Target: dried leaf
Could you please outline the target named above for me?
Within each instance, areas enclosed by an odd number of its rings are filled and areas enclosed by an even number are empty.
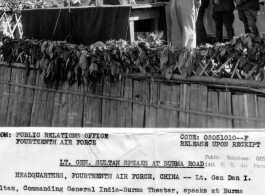
[[[187,69],[185,67],[180,70],[182,70],[182,74],[186,80],[188,76],[187,71]]]
[[[71,71],[68,71],[67,78],[70,79],[72,74]]]
[[[140,65],[140,60],[138,59],[134,61],[136,62],[135,63],[137,67]]]
[[[106,53],[105,52],[104,57],[105,62],[108,62],[108,54]]]
[[[167,80],[170,80],[172,77],[174,69],[174,66],[171,66],[166,68],[165,76]]]
[[[239,65],[240,68],[244,67],[248,61],[247,60],[246,58],[242,58]]]
[[[195,64],[193,63],[188,67],[187,68],[187,76],[190,76],[195,67]]]
[[[78,70],[79,64],[77,62],[74,66],[74,72],[76,76],[78,72]]]
[[[40,79],[41,79],[44,84],[45,82],[45,78],[46,72],[45,68],[42,72],[41,76],[40,74]]]
[[[82,70],[85,70],[88,66],[87,51],[83,51],[80,56],[79,60],[79,64]]]
[[[208,54],[209,56],[213,56],[214,52],[214,49],[213,48],[209,48]]]
[[[44,69],[44,64],[46,60],[45,56],[43,55],[40,61],[40,68],[43,69]]]
[[[255,46],[251,48],[250,52],[252,56],[253,58],[256,53],[258,48]]]
[[[252,42],[251,38],[250,38],[247,43],[248,45],[249,50],[252,46]]]
[[[54,47],[53,43],[50,42],[49,47],[49,53],[53,53],[53,49]]]
[[[241,42],[238,42],[235,47],[236,50],[240,52],[241,50],[242,52],[242,46]]]
[[[163,50],[160,54],[160,70],[163,70],[165,66],[168,61],[168,48],[166,47],[165,46]]]
[[[36,69],[40,68],[40,61],[38,60],[36,64]]]
[[[185,55],[186,52],[187,51],[183,52],[182,51],[179,57],[178,69],[179,68],[181,68],[185,65],[186,61],[186,53]]]
[[[98,71],[98,65],[96,63],[92,63],[89,68],[90,73],[91,75],[93,71]]]
[[[169,49],[168,56],[168,62],[169,66],[174,65],[176,62],[176,58],[174,53],[170,50]]]
[[[110,64],[111,60],[111,57],[108,53],[107,58],[108,56],[108,61]]]
[[[44,41],[41,46],[41,52],[44,53],[46,49],[46,45],[47,43],[48,42]]]
[[[154,41],[158,41],[162,38],[163,34],[163,31],[157,32],[159,31],[155,31],[155,32],[153,37]]]
[[[93,44],[94,47],[99,47],[106,46],[103,42],[99,41]]]
[[[82,53],[80,51],[76,51],[76,53],[75,53],[78,58],[80,57],[80,55],[84,52],[88,52],[84,50]]]
[[[251,39],[250,36],[249,36],[245,37],[246,38],[242,37],[243,39],[243,44],[247,44],[250,39]]]
[[[126,59],[125,61],[128,66],[130,63],[131,63],[129,59]]]
[[[63,57],[62,57],[64,62],[67,62],[68,58],[69,60],[69,55],[70,55],[69,51],[64,51],[63,53]]]
[[[162,76],[165,76],[167,68],[166,65],[161,72]]]
[[[51,61],[48,66],[46,73],[46,76],[45,76],[47,79],[50,74],[53,67],[53,62]]]
[[[176,63],[174,67],[174,72],[179,66],[179,62],[177,60]]]
[[[242,43],[240,41],[239,43],[239,50],[242,51],[243,49]]]
[[[226,53],[226,48],[223,48],[220,54],[222,56],[224,56]]]
[[[139,54],[139,58],[142,63],[144,64],[146,61],[146,55],[144,51],[140,48],[138,48],[140,52]]]
[[[193,56],[191,55],[190,54],[185,64],[186,69],[187,68],[191,65],[193,64]]]
[[[201,73],[202,69],[202,67],[201,66],[197,66],[195,70],[196,74],[199,75]]]
[[[110,64],[111,70],[111,74],[114,75],[116,70],[116,65],[113,63]]]
[[[264,81],[265,76],[264,75],[264,71],[261,71],[261,75],[260,78],[261,76],[261,81]]]

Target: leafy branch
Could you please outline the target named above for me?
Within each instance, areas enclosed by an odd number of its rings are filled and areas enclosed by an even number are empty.
[[[186,78],[193,75],[223,78],[248,79],[261,82],[264,81],[265,52],[265,44],[263,39],[249,35],[244,35],[224,44],[206,45],[195,49],[179,48],[173,47],[169,45],[154,45],[144,40],[131,44],[123,40],[111,40],[104,43],[100,42],[87,46],[71,44],[64,41],[56,41],[29,39],[25,38],[20,40],[5,39],[0,50],[1,60],[10,63],[22,63],[28,65],[33,65],[41,70],[41,78],[45,83],[54,82],[58,85],[63,82],[68,81],[70,85],[76,82],[80,85],[83,83],[91,85],[102,77],[106,77],[111,81],[115,81],[123,76],[122,75],[136,72],[149,73],[153,74],[157,73],[170,80],[173,74],[181,74]]]
[[[7,0],[6,2],[0,5],[0,17],[4,12],[15,13],[20,14],[22,9],[32,9],[45,8],[54,7],[55,5],[51,3],[45,2],[43,1],[39,2],[32,0],[27,1],[23,0]]]

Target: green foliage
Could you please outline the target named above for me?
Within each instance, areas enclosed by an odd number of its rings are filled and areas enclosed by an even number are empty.
[[[178,48],[167,45],[163,46],[155,46],[143,41],[131,44],[121,40],[118,41],[112,40],[105,43],[99,42],[89,46],[71,44],[64,41],[37,40],[33,39],[14,40],[8,39],[4,40],[3,45],[0,49],[1,60],[6,61],[10,64],[14,62],[26,64],[27,66],[31,64],[40,69],[42,78],[45,83],[54,82],[58,85],[66,80],[70,84],[77,83],[92,84],[102,77],[107,77],[110,81],[114,81],[122,77],[122,75],[135,72],[150,73],[152,74],[157,73],[170,80],[173,74],[182,74],[185,78],[195,75],[203,75],[221,78],[232,78],[249,79],[259,81],[264,81],[265,51],[265,45],[264,40],[250,35],[246,35],[232,39],[232,41],[225,44],[206,45],[196,49]]]
[[[29,9],[46,8],[53,7],[55,6],[52,1],[48,2],[48,1],[43,2],[45,1],[31,0],[6,0],[5,3],[0,4],[0,15],[1,17],[2,13],[7,12],[20,14],[21,10],[25,9]]]

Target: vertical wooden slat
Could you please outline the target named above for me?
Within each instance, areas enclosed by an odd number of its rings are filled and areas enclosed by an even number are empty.
[[[191,85],[190,98],[190,110],[195,111],[197,111],[206,112],[207,108],[207,87],[202,85],[193,84]],[[206,127],[206,116],[202,114],[190,114],[190,127],[195,128],[199,128]]]
[[[34,98],[39,98],[39,100],[37,100],[39,104],[38,109],[37,114],[37,118],[36,125],[41,127],[45,126],[46,114],[47,113],[51,111],[47,109],[47,107],[48,91],[42,90],[38,93],[35,93],[35,95],[38,96]]]
[[[208,108],[207,110],[208,112],[218,114],[219,101],[218,100],[218,92],[214,92],[210,91],[208,93],[207,103],[208,102],[207,106]],[[218,117],[210,116],[208,116],[207,119],[207,128],[218,128],[219,126],[219,122],[218,124],[219,120]]]
[[[34,127],[37,126],[38,114],[40,106],[40,101],[39,96],[42,94],[39,94],[43,91],[39,90],[36,89],[35,92],[33,104],[31,116],[31,122],[30,126]]]
[[[36,104],[34,103],[36,106],[35,111],[36,109],[36,115],[37,120],[36,123],[40,126],[50,127],[51,126],[59,126],[59,106],[60,104],[58,99],[58,104],[55,101],[55,96],[56,92],[54,91],[45,91],[45,89],[57,89],[55,83],[44,83],[40,77],[40,73],[37,73],[37,81],[36,85],[43,88],[43,90],[37,91],[35,94]],[[57,115],[55,114],[54,116],[54,113],[56,113],[54,109],[55,104],[57,104],[58,106]],[[56,124],[53,124],[53,119]],[[60,98],[60,94],[58,92],[58,94]]]
[[[16,90],[17,98],[17,103],[16,101],[17,107],[15,112],[16,112],[15,126],[21,126],[18,123],[18,118],[20,117],[19,114],[20,114],[19,112],[20,96],[22,94],[20,94],[22,90],[22,88],[23,88],[25,87],[20,87],[18,86],[14,89]],[[16,83],[22,84],[24,83],[26,79],[22,77],[24,77],[24,70],[18,69],[17,79]]]
[[[166,89],[165,104],[163,104],[167,107],[171,107],[171,102],[172,90],[172,86],[168,85],[166,85],[165,88]],[[166,119],[165,123],[165,127],[168,127],[166,128],[170,127],[170,117],[171,111],[169,109],[165,109],[165,119]]]
[[[168,126],[168,120],[167,116],[168,117],[167,113],[168,113],[166,109],[162,108],[158,108],[157,111],[157,127],[164,128]],[[160,84],[159,87],[159,95],[158,104],[165,106],[167,102],[166,100],[167,86],[163,84]]]
[[[200,108],[199,107],[200,111],[205,112],[207,112],[207,95],[208,91],[206,86],[202,85],[199,85],[199,88],[198,88],[200,96],[200,104],[199,102]],[[206,122],[207,116],[205,115],[201,115],[200,120],[202,120],[201,123],[202,125],[201,126],[202,128],[206,128],[207,127],[207,123]]]
[[[218,114],[219,114],[219,92],[213,92],[212,95],[212,103],[213,113]],[[219,128],[221,127],[219,123],[219,118],[217,117],[213,117],[213,128]]]
[[[38,113],[40,109],[39,110],[40,104],[41,103],[40,100],[41,93],[42,91],[38,89],[36,89],[35,92],[34,97],[32,110],[31,115],[31,122],[30,126],[34,126],[33,127],[37,126],[38,117]],[[38,70],[36,74],[36,86],[42,86],[42,84],[40,78],[40,71]]]
[[[68,94],[68,101],[69,99],[68,107],[67,124],[68,127],[80,127],[82,126],[83,104],[83,97],[82,95]],[[81,92],[81,87],[78,87],[78,83],[76,83],[71,86],[69,86],[68,90],[71,92]]]
[[[10,88],[9,84],[3,84],[3,89],[2,104],[0,112],[0,126],[6,126],[7,124],[8,107],[9,103]],[[5,81],[10,81],[11,68],[7,67],[3,67],[2,76],[2,80]]]
[[[41,91],[42,90],[37,90],[36,88],[35,92],[33,105],[32,109],[31,118],[31,122],[30,126],[34,127],[37,126],[38,114],[39,109],[40,105],[40,101],[39,98]]]
[[[184,110],[189,110],[190,98],[190,86],[187,84],[184,84],[180,85],[180,108]],[[179,115],[179,127],[189,127],[189,113],[184,112],[180,112]]]
[[[69,99],[68,107],[67,122],[67,126],[70,127],[74,127],[74,124],[77,117],[78,119],[78,105],[77,103],[78,97],[75,96],[77,95],[69,94],[68,95],[68,101]],[[68,89],[71,91],[72,91],[73,86]]]
[[[231,93],[229,92],[219,92],[219,114],[227,115],[230,116],[232,115],[231,106]],[[232,121],[231,119],[223,118],[219,118],[219,119],[218,123],[220,128],[232,128]]]
[[[153,128],[157,127],[157,108],[152,106],[148,107],[147,106],[146,113],[146,127],[150,127]],[[158,97],[159,87],[158,89],[159,85],[157,83],[153,82],[151,82],[150,85],[150,103],[156,105],[157,105],[158,101]]]
[[[52,122],[52,126],[54,127],[58,127],[59,125],[59,121],[60,105],[61,93],[57,92],[55,94],[54,102],[53,111],[52,116],[53,114]]]
[[[118,103],[118,119],[119,117],[118,123],[118,127],[124,127],[126,126],[125,121],[125,103],[127,103],[122,101]],[[122,79],[119,83],[119,90],[120,98],[124,98],[125,92],[125,80],[123,77]]]
[[[118,103],[118,127],[132,127],[132,104],[128,102],[124,102],[122,101]],[[124,78],[119,84],[119,93],[121,98],[128,99],[128,101],[132,100],[132,79],[128,78]]]
[[[124,113],[125,115],[122,120],[124,120],[125,123],[121,123],[126,125],[124,126],[126,127],[132,127],[133,111],[132,109],[133,107],[132,103],[126,102],[123,103],[124,107]],[[132,100],[133,96],[133,80],[130,78],[125,78],[124,94],[124,98],[130,100]]]
[[[94,99],[88,96],[85,96],[84,99],[84,108],[83,125],[85,127],[93,127],[93,100],[91,99]],[[88,86],[86,86],[85,89],[85,93],[87,94],[91,94],[92,92]]]
[[[24,105],[23,109],[22,124],[20,125],[25,126],[30,126],[31,116],[32,110],[34,99],[35,89],[26,88],[25,93]],[[27,80],[27,85],[34,86],[36,85],[36,71],[30,71]]]
[[[171,97],[170,104],[171,104],[170,106],[174,108],[179,108],[180,106],[180,87],[179,85],[175,85],[171,87]],[[170,118],[169,123],[169,127],[176,128],[178,127],[179,119],[179,112],[177,111],[172,110],[171,112],[170,110],[169,116]]]
[[[144,107],[143,105],[135,104],[134,102],[133,107],[133,127],[138,127],[142,128],[144,124]],[[143,85],[141,81],[134,80],[133,85],[133,97],[135,101],[143,102]]]
[[[258,97],[258,104],[257,106],[258,110],[258,114],[259,118],[264,119],[265,119],[265,97]],[[261,128],[265,128],[265,122],[258,122],[258,126],[256,127]]]
[[[60,105],[59,110],[59,120],[58,122],[60,127],[64,127],[67,126],[68,114],[69,109],[68,105],[70,101],[69,100],[69,94],[63,93],[61,93]],[[62,84],[62,90],[69,90],[69,86],[68,82],[66,82]]]
[[[233,116],[238,116],[239,112],[239,107],[238,109],[239,103],[238,101],[239,99],[238,95],[232,95],[232,110]],[[238,128],[240,125],[240,120],[234,119],[233,122],[233,126],[234,128]]]
[[[71,127],[82,127],[83,110],[84,97],[81,95],[73,95],[73,102],[72,106],[73,104],[72,112],[74,116],[73,123],[72,122]]]
[[[110,100],[103,99],[102,112],[102,126],[105,127],[109,127],[110,123]],[[104,79],[103,92],[103,96],[110,96],[111,94],[111,88],[109,84],[108,84],[106,79]]]
[[[232,96],[233,108],[233,115],[237,116],[241,116],[249,118],[254,118],[258,117],[256,116],[258,112],[256,109],[256,95],[245,94],[243,95],[234,95]],[[234,122],[234,128],[256,128],[257,126],[257,125],[256,121],[245,120],[239,119],[235,119]]]
[[[208,92],[207,105],[207,112],[212,113],[213,113],[213,105],[212,96],[214,92],[210,91]],[[207,118],[207,128],[213,128],[213,117],[209,116]]]
[[[257,117],[256,103],[257,103],[256,99],[257,99],[256,95],[249,94],[245,94],[244,97],[244,105],[245,107],[246,117],[251,118],[257,118],[258,116]],[[257,122],[252,120],[248,120],[247,119],[245,128],[257,128]]]
[[[47,102],[46,106],[47,105],[45,117],[45,121],[44,125],[47,127],[52,126],[53,114],[54,106],[55,96],[55,92],[48,92]]]
[[[118,120],[119,122],[118,115],[118,110],[119,102],[115,100],[111,100],[110,103],[110,123],[109,127],[117,127],[118,125]],[[115,98],[119,97],[120,89],[119,91],[120,82],[118,81],[116,82],[111,84],[110,89],[111,87],[111,92],[110,96]]]
[[[10,85],[10,95],[11,93],[9,100],[8,111],[7,126],[16,126],[17,120],[18,111],[19,97],[20,87],[15,85]],[[12,68],[11,75],[11,82],[18,83],[16,84],[20,84],[22,79],[20,78],[22,77],[21,72],[24,70]]]
[[[56,104],[55,101],[55,96],[56,92],[50,91],[45,91],[46,88],[51,89],[49,88],[55,89],[55,84],[45,84],[40,78],[39,80],[39,75],[37,75],[37,85],[43,88],[45,90],[40,90],[40,92],[35,93],[36,104],[36,108],[37,122],[38,126],[51,126],[56,125],[54,126],[59,126],[59,106],[60,104],[58,99],[58,110],[57,115],[54,116],[54,105]],[[57,123],[58,124],[53,124],[53,120]],[[60,96],[59,92],[58,95]]]
[[[189,105],[190,110],[194,111],[198,111],[199,109],[199,99],[200,99],[196,84],[191,84],[190,87],[190,107]],[[190,114],[190,116],[189,127],[193,128],[197,127],[201,127],[201,121],[199,121],[199,119],[198,115],[192,114]]]
[[[74,106],[76,106],[75,104],[75,100],[74,95],[69,93],[68,95],[67,93],[68,101],[67,107],[68,112],[66,117],[67,119],[67,123],[64,125],[68,127],[73,127],[75,118],[78,117],[78,113],[75,112],[75,110]],[[75,91],[74,88],[76,88],[72,85],[73,86],[69,86],[68,91]]]
[[[20,87],[19,97],[18,106],[18,110],[16,126],[22,126],[23,124],[23,119],[22,121],[24,113],[24,112],[23,108],[24,109],[25,100],[26,88],[24,87]],[[28,77],[26,77],[25,72],[24,70],[21,70],[22,79],[21,84],[27,84]]]
[[[45,113],[51,112],[48,114],[52,115],[53,114],[53,110],[49,111],[46,111],[47,107],[46,108],[47,102],[47,97],[48,91],[42,90],[35,90],[33,106],[31,116],[31,125],[34,126],[45,126]],[[42,87],[44,90],[47,87],[40,78],[40,71],[37,71],[36,82],[36,86]]]
[[[93,98],[93,127],[101,127],[102,125],[102,99],[98,98]],[[96,83],[96,89],[95,93],[96,95],[100,95],[101,96],[102,94],[103,80],[102,80]]]
[[[150,101],[150,83],[148,82],[144,82],[142,83],[143,85],[143,102],[145,103],[149,103]],[[147,114],[148,114],[148,110],[150,110],[150,107],[148,106],[144,106],[144,127],[147,127],[146,118],[148,117]]]
[[[12,114],[15,98],[15,89],[14,91],[15,86],[14,85],[10,85],[9,88],[9,98],[7,110],[7,118],[6,125],[8,126],[12,126],[13,120],[12,122],[13,118],[12,120],[13,114]],[[11,82],[15,82],[16,75],[17,73],[16,69],[12,68],[10,74],[10,80]]]
[[[245,111],[244,100],[244,96],[242,95],[233,95],[232,97],[232,101],[233,115],[236,116],[244,116],[245,118]],[[245,128],[246,126],[246,121],[244,120],[234,119],[234,128]]]

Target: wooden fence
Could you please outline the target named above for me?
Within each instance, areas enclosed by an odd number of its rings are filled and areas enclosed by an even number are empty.
[[[179,83],[171,82],[151,82],[128,77],[110,85],[103,81],[97,84],[95,91],[91,91],[89,87],[82,85],[80,87],[76,84],[70,87],[68,83],[64,83],[57,89],[53,86],[46,86],[40,78],[39,71],[31,69],[27,78],[25,68],[20,64],[16,64],[12,67],[4,63],[1,63],[0,70],[0,126],[17,126],[90,127],[150,127],[219,128],[265,128],[265,97],[261,94],[245,93],[227,89],[223,91],[217,88],[208,87],[204,85],[198,84]]]

